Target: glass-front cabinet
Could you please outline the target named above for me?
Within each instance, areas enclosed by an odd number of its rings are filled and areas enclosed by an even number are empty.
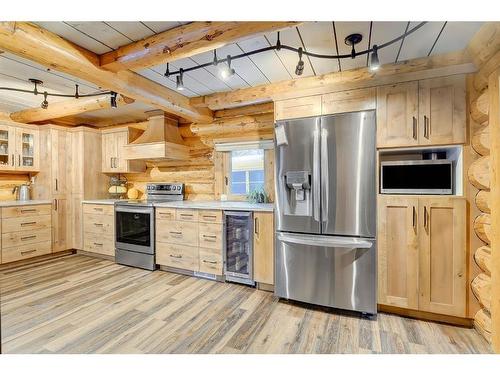
[[[0,124],[0,170],[34,172],[39,171],[39,133],[38,129],[25,128],[11,125]]]

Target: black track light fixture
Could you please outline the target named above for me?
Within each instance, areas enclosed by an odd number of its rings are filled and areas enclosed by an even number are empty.
[[[219,70],[219,74],[223,80],[227,80],[228,79],[235,74],[235,70],[231,67],[231,56],[229,55],[227,55],[226,62],[228,64],[222,64]]]
[[[34,85],[33,95],[38,95],[38,85],[43,85],[43,81],[42,81],[38,79],[30,78],[29,81],[30,82]]]
[[[184,90],[183,76],[183,72],[184,72],[182,68],[179,70],[179,74],[176,77],[176,86],[177,90],[181,91]]]
[[[168,78],[170,76],[169,63],[167,63],[166,70],[164,74],[164,76]]]
[[[214,55],[212,64],[215,66],[219,65],[218,64],[218,60],[216,50],[212,51],[214,52]]]
[[[110,100],[111,108],[117,108],[117,93],[115,92],[111,92]]]
[[[303,74],[304,68],[304,62],[302,59],[303,50],[301,46],[298,50],[299,60],[296,67],[295,74],[299,76]]]
[[[75,98],[78,99],[79,99],[80,95],[79,94],[79,85],[77,84],[75,84]]]
[[[278,30],[277,35],[276,50],[279,51],[281,50],[280,32]]]
[[[44,99],[41,104],[41,108],[43,109],[47,109],[49,104],[47,100],[48,93],[46,91],[42,94],[44,95]]]
[[[378,47],[377,45],[373,45],[371,57],[370,61],[370,65],[369,67],[371,71],[375,71],[379,69],[380,65],[378,54]]]

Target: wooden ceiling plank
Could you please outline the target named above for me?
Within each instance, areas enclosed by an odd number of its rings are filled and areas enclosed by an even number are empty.
[[[91,97],[87,97],[76,99],[72,99],[53,103],[49,103],[48,109],[44,109],[40,107],[27,109],[13,113],[9,116],[13,121],[25,123],[29,123],[42,121],[69,116],[73,116],[81,113],[90,112],[102,109],[111,108],[110,95],[101,95],[103,96]],[[117,105],[125,105],[131,103],[131,99],[120,95],[117,99]]]
[[[115,72],[127,69],[138,70],[183,58],[192,56],[219,48],[243,38],[248,38],[268,32],[281,29],[295,25],[295,22],[194,22],[177,27],[121,47],[116,50],[101,55],[101,67]]]
[[[476,68],[465,50],[456,52],[411,60],[400,63],[383,65],[375,72],[366,67],[345,71],[316,76],[283,81],[225,93],[218,93],[199,98],[191,98],[191,105],[199,107],[204,105],[213,110],[217,110],[242,105],[267,101],[289,97],[296,97],[361,88],[394,83],[441,76],[475,72]]]
[[[123,95],[154,106],[169,113],[195,121],[212,118],[211,111],[194,108],[189,103],[189,99],[170,89],[147,79],[136,73],[128,70],[116,73],[105,70],[92,63],[93,59],[89,59],[93,54],[89,51],[84,50],[58,36],[31,23],[21,22],[0,22],[0,46],[4,49],[48,67],[84,79],[101,87],[115,91]]]

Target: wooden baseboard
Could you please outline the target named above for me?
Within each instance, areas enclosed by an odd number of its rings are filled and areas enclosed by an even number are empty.
[[[260,290],[271,292],[274,292],[274,285],[270,284],[262,283],[257,282],[256,284],[256,288]]]
[[[54,253],[42,255],[35,257],[7,263],[0,265],[0,271],[3,271],[18,267],[32,264],[37,263],[51,259],[70,255],[75,254],[76,250],[67,250]]]
[[[108,260],[114,262],[115,260],[115,258],[116,257],[107,255],[95,253],[82,250],[76,250],[76,253],[80,255],[88,256],[103,259]]]
[[[378,312],[381,312],[399,315],[417,319],[445,323],[458,326],[461,326],[469,328],[473,328],[473,319],[461,317],[450,316],[446,315],[427,312],[402,308],[393,306],[377,304]]]

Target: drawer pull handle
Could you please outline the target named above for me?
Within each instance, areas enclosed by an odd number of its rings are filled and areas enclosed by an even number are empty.
[[[103,246],[103,244],[102,243],[98,243],[94,242],[94,245],[97,246]]]
[[[193,214],[185,214],[181,213],[180,216],[187,217],[193,217]]]
[[[203,217],[206,218],[215,219],[218,217],[215,215],[204,215]]]
[[[170,254],[169,256],[173,258],[179,259],[182,258],[182,255],[176,255]]]
[[[27,251],[23,251],[22,250],[21,255],[24,255],[36,252],[38,250],[34,249],[32,250]]]
[[[34,235],[30,235],[32,236],[27,236],[19,238],[22,240],[22,241],[32,239],[34,239],[38,236]]]
[[[34,221],[32,222],[28,222],[19,224],[22,226],[34,225],[38,222]]]
[[[23,213],[33,212],[37,212],[37,209],[21,209],[20,212]]]
[[[217,238],[217,236],[215,235],[203,235],[203,238],[208,241],[215,242]]]
[[[173,235],[182,235],[182,232],[170,231],[169,233]]]
[[[98,226],[102,227],[104,225],[101,223],[94,223],[93,222],[94,226]]]
[[[216,264],[219,262],[215,261],[202,260],[202,262],[210,264]]]
[[[97,211],[103,211],[103,208],[94,207],[94,210]]]

